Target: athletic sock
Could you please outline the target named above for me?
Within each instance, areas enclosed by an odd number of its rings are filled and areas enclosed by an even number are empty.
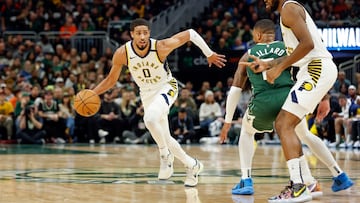
[[[299,158],[295,158],[287,161],[287,165],[289,170],[290,176],[290,180],[294,183],[303,183],[302,177],[301,174],[300,160]]]

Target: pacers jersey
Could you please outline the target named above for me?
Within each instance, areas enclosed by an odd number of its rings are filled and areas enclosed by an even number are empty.
[[[317,27],[310,16],[307,11],[303,8],[305,12],[306,15],[306,19],[305,19],[307,27],[311,35],[314,45],[314,47],[306,56],[295,63],[294,62],[293,66],[303,67],[302,66],[306,65],[315,59],[324,58],[328,58],[332,59],[332,55],[327,51],[325,44],[324,44],[322,39],[318,32],[318,28]],[[290,54],[292,53],[294,49],[298,46],[299,42],[295,35],[294,34],[291,29],[283,25],[281,17],[280,18],[280,22],[283,40],[287,49],[287,53]],[[300,5],[301,6],[298,2],[294,1],[287,1],[283,4],[282,8],[283,7],[288,3],[295,3]]]
[[[247,74],[250,81],[253,87],[253,94],[254,96],[265,91],[269,91],[269,89],[276,89],[284,87],[292,87],[294,83],[291,76],[290,69],[289,68],[282,72],[280,76],[275,80],[274,84],[270,84],[265,79],[264,81],[262,73],[255,73],[247,66]],[[259,43],[255,45],[247,51],[249,55],[253,55],[263,60],[272,60],[286,55],[286,50],[283,42],[277,41],[267,44],[263,43]]]
[[[156,44],[158,42],[154,39],[150,39],[150,45],[149,52],[143,57],[136,54],[132,46],[132,41],[127,42],[125,45],[127,57],[127,65],[130,72],[135,82],[139,87],[141,91],[149,89],[155,89],[169,82],[172,78],[172,77],[167,61],[161,62],[158,56]]]

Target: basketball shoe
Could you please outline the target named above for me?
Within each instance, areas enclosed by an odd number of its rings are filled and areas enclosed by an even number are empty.
[[[345,172],[342,173],[336,177],[333,177],[333,183],[332,188],[331,186],[333,192],[337,192],[343,190],[344,190],[350,187],[354,184],[352,180],[349,178]]]
[[[245,178],[247,179],[242,179],[241,178],[240,183],[236,184],[232,189],[232,194],[235,195],[250,195],[254,194],[254,191],[252,178]]]
[[[321,189],[320,185],[318,181],[315,181],[314,183],[307,185],[307,187],[309,191],[310,192],[313,199],[315,198],[319,198],[319,197],[323,196],[323,193]]]
[[[199,174],[203,169],[203,167],[204,167],[202,163],[196,159],[195,158],[195,162],[196,162],[194,166],[190,168],[187,167],[186,170],[187,175],[185,180],[184,185],[187,187],[192,187],[196,186],[198,182],[198,178]]]
[[[173,166],[174,156],[169,150],[169,152],[168,154],[164,156],[160,156],[160,168],[158,176],[159,181],[160,180],[165,180],[169,179],[172,176],[173,172]]]
[[[306,185],[302,183],[299,183],[295,184],[291,181],[290,180],[290,185],[285,187],[285,189],[281,191],[280,195],[269,198],[268,201],[270,203],[297,203],[311,201],[312,199],[311,195]]]

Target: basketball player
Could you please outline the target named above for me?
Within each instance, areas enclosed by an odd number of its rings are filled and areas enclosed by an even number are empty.
[[[157,40],[150,38],[150,27],[149,22],[143,19],[135,19],[130,25],[130,32],[132,40],[128,42],[116,50],[113,56],[111,70],[107,77],[97,86],[93,90],[100,95],[115,85],[121,72],[122,66],[127,66],[134,80],[140,89],[140,95],[144,108],[144,122],[158,146],[160,153],[160,168],[158,176],[159,180],[165,180],[170,178],[173,173],[173,166],[174,156],[183,162],[187,170],[187,176],[184,182],[185,186],[196,186],[198,182],[198,175],[203,168],[202,163],[186,154],[179,144],[171,135],[169,130],[168,117],[169,109],[176,99],[178,95],[178,84],[175,78],[173,78],[165,58],[175,49],[190,41],[199,47],[207,58],[210,67],[213,64],[221,68],[225,65],[226,60],[224,55],[220,55],[212,51],[198,33],[191,29],[178,33],[169,38],[161,40]]]
[[[318,32],[315,24],[303,6],[296,1],[282,0],[264,0],[267,11],[273,11],[277,10],[280,14],[280,22],[283,38],[287,51],[288,55],[268,62],[262,61],[257,57],[251,56],[254,62],[240,62],[252,68],[254,72],[259,73],[265,71],[263,75],[270,84],[274,84],[276,78],[286,69],[290,66],[295,66],[299,67],[299,71],[297,75],[297,81],[292,88],[275,121],[275,128],[280,138],[283,150],[287,163],[290,175],[290,186],[288,186],[279,195],[269,198],[269,202],[303,202],[311,200],[311,196],[302,178],[300,163],[300,159],[302,152],[301,144],[295,132],[295,128],[307,114],[313,112],[316,106],[323,98],[334,84],[337,76],[337,68],[332,60],[332,56],[327,50]],[[332,188],[334,191],[347,188],[351,186],[353,182],[349,182],[347,178],[343,172],[342,175],[336,177]]]
[[[265,81],[261,73],[256,74],[240,63],[235,74],[233,84],[229,91],[226,103],[226,110],[225,121],[221,133],[221,142],[226,140],[228,131],[231,126],[231,122],[235,109],[240,98],[242,89],[245,87],[245,83],[248,77],[253,87],[253,96],[244,115],[239,143],[239,151],[242,176],[240,182],[232,190],[232,194],[239,195],[252,195],[254,192],[251,171],[252,159],[254,155],[254,147],[253,142],[255,133],[266,132],[271,132],[273,128],[273,123],[293,84],[291,77],[291,69],[289,68],[283,71],[273,84],[270,84]],[[258,21],[255,25],[253,31],[253,40],[257,44],[247,51],[241,59],[241,61],[248,61],[248,55],[254,55],[263,60],[271,60],[286,55],[286,50],[283,42],[275,41],[275,24],[270,20],[264,19]],[[303,142],[307,144],[317,157],[326,164],[335,178],[343,173],[328,149],[322,141],[308,130],[305,119],[304,118],[296,128],[296,133]],[[313,198],[321,196],[322,192],[316,181],[311,174],[305,156],[301,154],[300,162],[302,177],[310,192]],[[322,114],[316,120],[322,120],[324,115]]]

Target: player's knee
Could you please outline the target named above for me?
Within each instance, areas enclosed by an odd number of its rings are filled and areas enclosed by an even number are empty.
[[[160,114],[158,113],[153,112],[151,113],[145,113],[143,118],[144,120],[145,125],[147,126],[151,126],[155,125],[160,122]]]

